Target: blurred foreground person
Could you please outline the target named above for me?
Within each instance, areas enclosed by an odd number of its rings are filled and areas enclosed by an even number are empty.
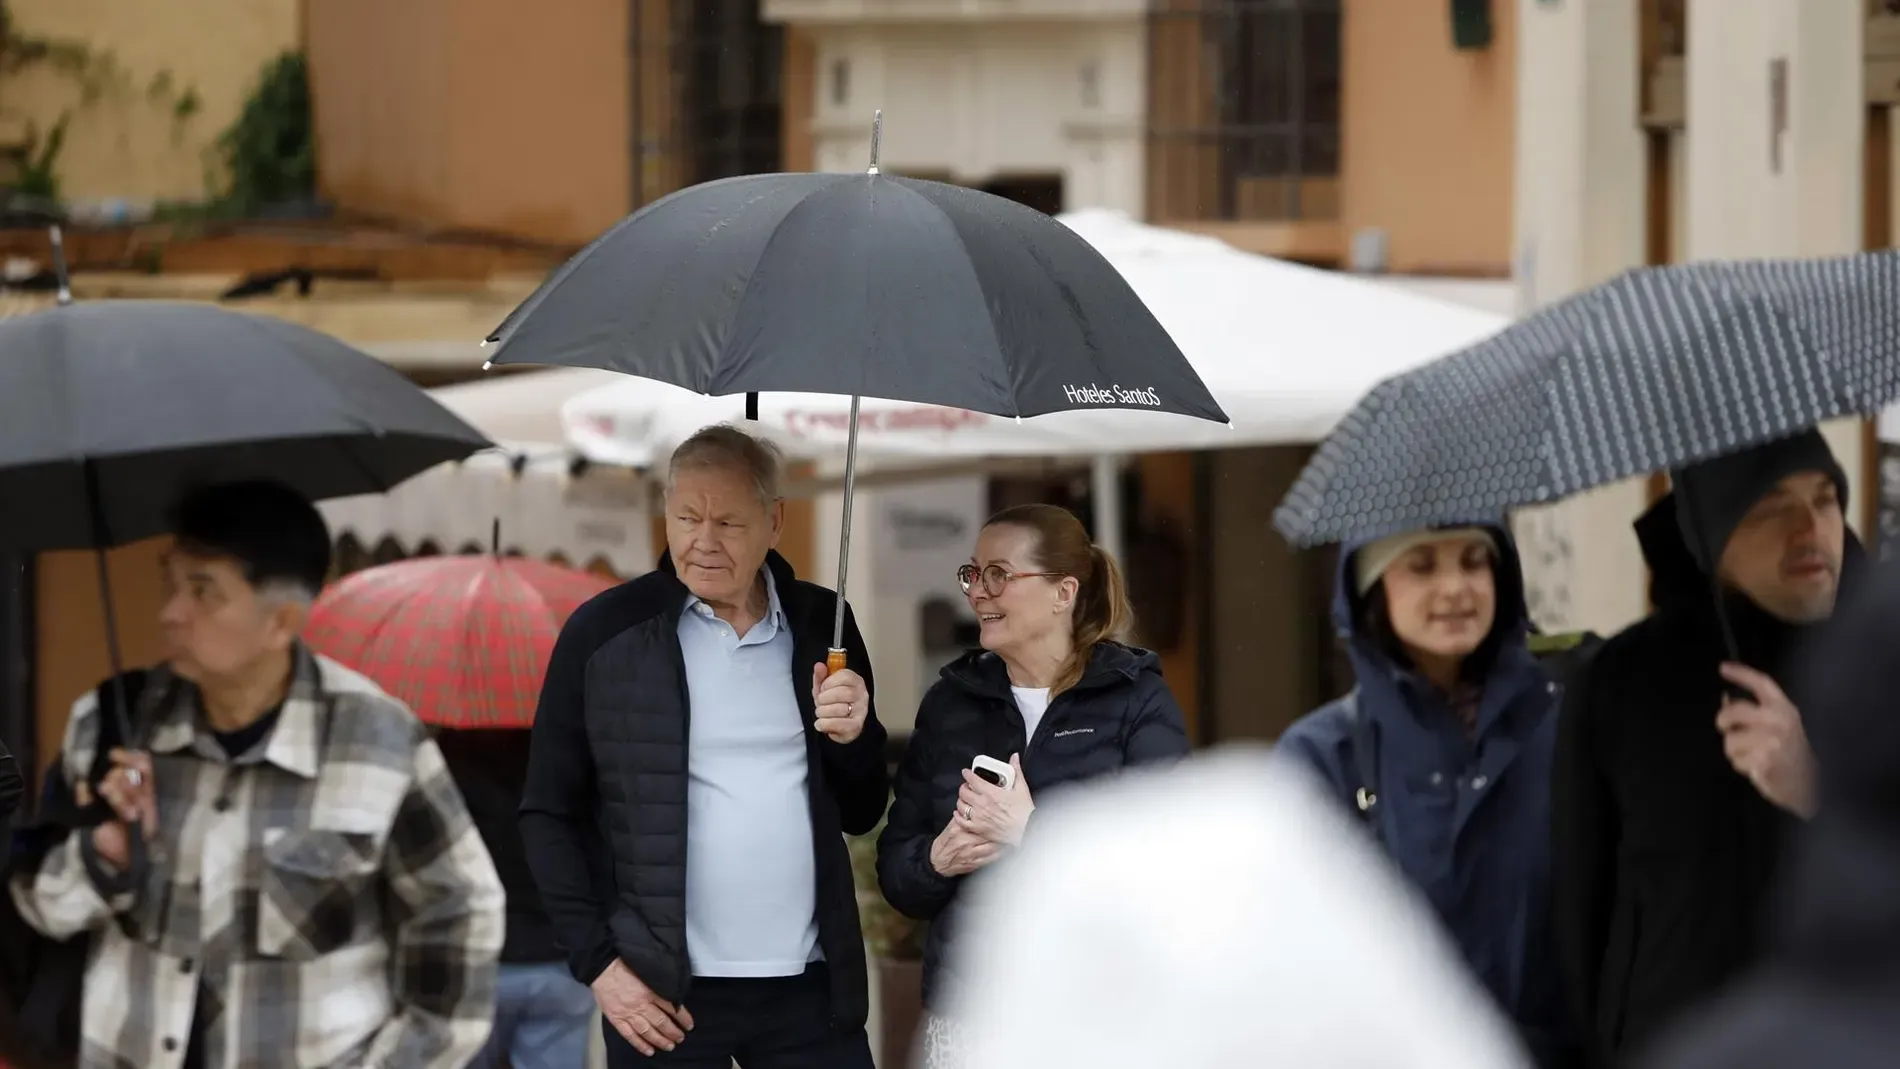
[[[1183,716],[1161,676],[1156,655],[1117,642],[1132,618],[1120,572],[1072,513],[1054,505],[1032,504],[1000,511],[980,531],[971,561],[958,570],[959,582],[980,622],[982,647],[947,665],[921,702],[915,730],[895,782],[895,799],[878,844],[879,883],[889,903],[908,916],[930,922],[924,956],[925,1069],[962,1065],[960,1024],[942,1010],[955,979],[953,947],[961,932],[961,901],[973,876],[1011,855],[1022,842],[1038,800],[1062,788],[1138,765],[1178,758],[1189,751]],[[977,776],[971,765],[979,755],[1009,765],[1008,789]]]
[[[110,805],[112,820],[46,842],[30,865],[16,857],[11,899],[27,923],[50,939],[93,938],[84,974],[78,1057],[80,1069],[373,1066],[406,1069],[460,1069],[489,1034],[503,929],[503,890],[436,744],[406,707],[359,674],[307,651],[298,638],[329,566],[329,537],[320,513],[294,491],[272,482],[217,485],[189,496],[176,509],[159,620],[168,652],[165,664],[123,677],[137,740],[112,740],[101,781],[94,778],[103,732],[116,731],[103,686],[73,707],[46,809],[86,805],[95,793]]]
[[[1569,982],[1599,1064],[1614,1066],[1755,963],[1767,915],[1767,895],[1787,837],[1818,809],[1817,766],[1806,735],[1796,668],[1805,653],[1825,647],[1837,600],[1852,597],[1864,558],[1844,519],[1848,480],[1819,431],[1812,430],[1673,472],[1673,489],[1637,521],[1636,530],[1651,576],[1652,614],[1607,640],[1567,692],[1560,723],[1552,801],[1557,928]]]
[[[1886,1069],[1900,1063],[1900,773],[1900,717],[1894,716],[1893,695],[1900,692],[1900,661],[1894,657],[1894,636],[1900,632],[1900,570],[1887,567],[1870,593],[1844,613],[1840,628],[1803,669],[1802,679],[1812,679],[1809,724],[1820,761],[1822,805],[1789,852],[1790,863],[1777,884],[1773,918],[1763,961],[1739,987],[1677,1031],[1644,1064],[1655,1069]]]
[[[1341,556],[1334,620],[1347,641],[1357,683],[1352,692],[1297,721],[1281,737],[1276,748],[1318,771],[1342,807],[1361,813],[1388,854],[1436,911],[1477,976],[1517,1025],[1541,1067],[1567,1069],[1578,1057],[1553,940],[1550,877],[1550,781],[1560,687],[1529,649],[1529,621],[1518,554],[1508,532],[1496,525],[1470,525],[1395,534],[1350,547]]]
[[[953,1011],[967,1026],[967,1065],[984,1069],[1155,1069],[1256,1069],[1268,1066],[1331,1069],[1525,1069],[1531,1064],[1487,995],[1469,977],[1436,921],[1300,766],[1247,747],[1215,754],[1165,771],[1137,774],[1064,800],[1037,818],[1036,848],[977,889],[959,949],[958,972],[983,980],[958,987]]]

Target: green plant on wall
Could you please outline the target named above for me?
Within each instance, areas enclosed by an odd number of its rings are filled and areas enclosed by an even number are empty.
[[[82,41],[34,35],[21,31],[6,0],[0,0],[0,74],[12,74],[35,68],[49,69],[75,82],[80,92],[79,108],[83,110],[108,97],[123,99],[138,96],[169,114],[174,142],[182,137],[185,124],[201,110],[202,101],[194,86],[180,87],[171,71],[161,70],[140,82],[111,49],[97,49]],[[20,193],[57,201],[59,184],[55,168],[73,112],[68,108],[43,136],[35,136],[14,187]]]
[[[315,159],[306,64],[301,52],[282,52],[266,66],[236,120],[221,134],[216,147],[229,182],[219,200],[220,215],[248,217],[269,204],[306,199],[315,191]]]
[[[17,194],[56,203],[60,198],[60,184],[57,172],[57,161],[63,149],[65,136],[72,113],[66,112],[42,135],[32,135],[26,157],[21,164],[13,187]]]

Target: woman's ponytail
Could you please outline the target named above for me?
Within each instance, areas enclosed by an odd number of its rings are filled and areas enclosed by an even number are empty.
[[[1114,559],[1097,545],[1090,544],[1088,552],[1090,566],[1086,575],[1077,577],[1079,585],[1073,619],[1073,652],[1051,691],[1058,693],[1078,684],[1087,668],[1097,644],[1103,641],[1120,641],[1125,639],[1133,624],[1133,612],[1122,573]]]

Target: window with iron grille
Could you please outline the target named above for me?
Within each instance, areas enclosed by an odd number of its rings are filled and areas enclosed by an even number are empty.
[[[761,21],[759,0],[630,0],[630,26],[633,204],[637,207],[686,186],[719,178],[780,170],[781,165],[783,29]]]
[[[1228,220],[1284,221],[1336,218],[1340,130],[1340,0],[1155,0],[1149,12],[1149,67],[1147,148],[1149,216],[1159,221]]]

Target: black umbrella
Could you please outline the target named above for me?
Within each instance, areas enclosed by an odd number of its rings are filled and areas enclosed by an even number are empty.
[[[796,390],[853,396],[846,471],[845,532],[849,531],[851,488],[855,467],[857,398],[867,396],[1021,417],[1078,409],[1127,407],[1226,422],[1227,418],[1173,341],[1115,269],[1079,236],[1047,214],[968,188],[879,174],[874,123],[871,168],[864,174],[771,174],[719,180],[679,191],[633,214],[572,258],[496,330],[492,362],[596,367],[664,381],[708,395]],[[848,563],[848,532],[841,547],[840,586]]]
[[[145,301],[69,303],[57,229],[53,242],[61,276],[60,307],[0,322],[0,498],[9,504],[0,526],[0,547],[15,551],[96,548],[114,673],[121,669],[103,551],[166,531],[168,509],[185,490],[207,483],[253,477],[280,480],[312,499],[381,492],[438,463],[463,458],[491,443],[391,367],[326,335],[283,321],[201,305]],[[132,738],[121,709],[121,738]]]
[[[1310,545],[1501,514],[1512,508],[1552,501],[1631,476],[1679,467],[1795,433],[1829,419],[1871,413],[1900,397],[1900,253],[1892,250],[1823,259],[1700,263],[1639,269],[1527,317],[1484,342],[1383,382],[1367,394],[1320,447],[1276,512],[1275,525],[1294,545]]]

